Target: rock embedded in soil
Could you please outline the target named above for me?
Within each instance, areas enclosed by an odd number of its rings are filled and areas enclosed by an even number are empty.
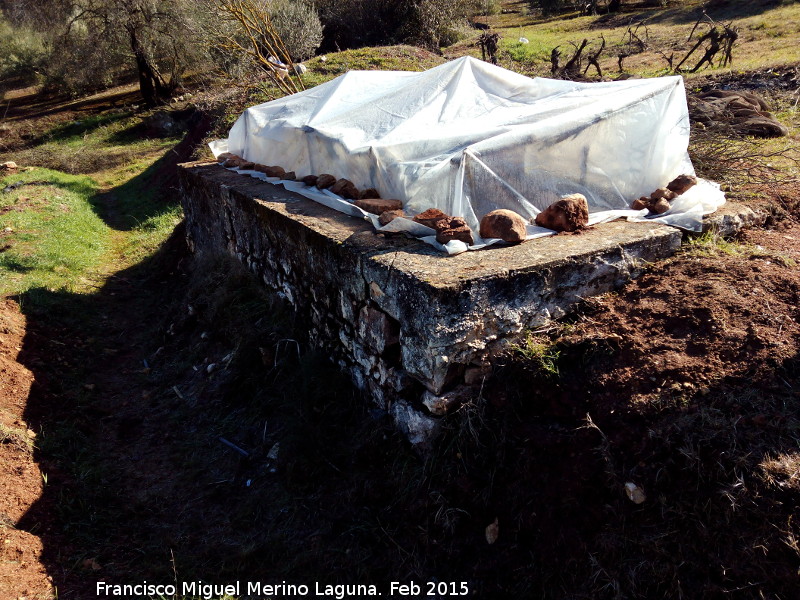
[[[688,100],[691,120],[708,128],[721,127],[731,128],[736,133],[761,137],[776,137],[788,135],[789,129],[777,120],[771,112],[768,103],[761,97],[751,92],[732,90],[711,90],[696,96],[690,96]]]
[[[585,228],[588,224],[588,203],[585,197],[581,194],[572,194],[563,197],[559,200],[549,206],[537,216],[535,221],[537,225],[561,232],[570,232]]]
[[[466,386],[459,386],[438,396],[426,390],[421,399],[422,403],[431,414],[438,416],[443,416],[474,398],[475,394],[473,390]]]
[[[336,183],[337,179],[333,175],[329,174],[319,174],[316,185],[320,189],[324,189],[329,188]]]
[[[356,200],[354,204],[367,212],[378,215],[390,211],[396,211],[402,209],[402,203],[400,200],[392,199],[379,199],[370,199]]]
[[[681,195],[697,184],[697,178],[691,175],[683,174],[677,177],[667,185],[667,189],[673,191],[676,195]]]
[[[497,209],[486,214],[481,220],[479,232],[481,237],[485,239],[499,239],[511,243],[519,243],[525,240],[527,233],[526,227],[527,223],[523,217],[517,213],[513,211],[505,209]]]
[[[344,198],[354,200],[359,198],[359,191],[353,183],[353,182],[347,179],[342,178],[330,187],[330,191]]]
[[[304,184],[310,187],[315,187],[317,184],[318,176],[314,175],[308,175],[304,177],[301,180]]]
[[[436,229],[436,223],[441,220],[449,218],[449,215],[440,210],[435,208],[431,208],[413,217],[414,221],[430,228]]]
[[[378,219],[381,226],[387,225],[396,218],[402,217],[406,217],[404,211],[399,209],[394,210],[388,210],[381,213],[380,214]],[[355,203],[358,205],[358,202]]]
[[[239,168],[245,170],[254,170],[255,164],[255,163],[248,161],[243,161],[239,163]]]
[[[632,482],[626,482],[624,486],[625,492],[629,500],[636,504],[641,504],[646,501],[646,495],[643,489],[639,486]]]
[[[438,243],[445,244],[453,240],[459,240],[471,246],[474,242],[472,232],[464,219],[460,217],[452,217],[448,219],[442,219],[436,222],[437,233],[436,238]]]

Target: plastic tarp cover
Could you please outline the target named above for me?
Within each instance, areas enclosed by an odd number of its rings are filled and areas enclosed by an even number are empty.
[[[351,180],[359,189],[377,188],[383,197],[400,199],[410,216],[432,207],[465,219],[473,231],[476,249],[494,241],[478,238],[480,217],[497,208],[511,209],[532,222],[536,215],[564,194],[581,193],[588,199],[591,224],[622,217],[652,220],[698,232],[703,214],[712,212],[725,201],[717,185],[705,180],[672,202],[671,211],[650,219],[645,211],[629,210],[631,201],[665,185],[679,174],[695,174],[687,152],[690,128],[683,80],[679,76],[609,82],[587,83],[526,77],[467,56],[423,72],[352,71],[315,88],[247,109],[234,124],[227,140],[211,144],[215,156],[226,150],[255,163],[281,166],[302,175],[328,173]],[[292,182],[287,187],[349,213],[377,220],[329,193]],[[421,231],[404,218],[393,229],[413,228],[415,235],[434,234],[433,230]],[[450,242],[444,250],[453,253],[467,249],[463,242]],[[531,224],[528,237],[553,233]]]

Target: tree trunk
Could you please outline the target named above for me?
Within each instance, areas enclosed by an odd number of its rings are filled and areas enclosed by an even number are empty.
[[[145,103],[149,107],[153,107],[164,103],[169,96],[169,92],[160,75],[157,68],[150,59],[147,53],[139,41],[135,27],[129,30],[131,46],[136,62],[141,94]]]

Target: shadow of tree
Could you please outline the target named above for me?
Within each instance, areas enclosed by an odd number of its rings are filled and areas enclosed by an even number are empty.
[[[71,139],[80,138],[92,133],[101,128],[122,120],[127,119],[132,115],[132,111],[124,111],[110,114],[91,115],[85,119],[61,123],[57,125],[37,138],[31,139],[28,145],[35,146],[50,141],[67,141]],[[125,141],[129,141],[128,137]]]
[[[148,220],[172,209],[178,197],[177,178],[177,165],[189,160],[211,127],[211,117],[200,111],[194,110],[186,116],[187,131],[184,139],[138,175],[121,185],[99,194],[91,201],[98,214],[110,227],[120,231],[128,231]]]

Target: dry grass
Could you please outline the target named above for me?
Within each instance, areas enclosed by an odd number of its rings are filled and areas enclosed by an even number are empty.
[[[599,62],[604,73],[613,76],[619,74],[617,54],[625,50],[630,38],[627,30],[634,28],[638,36],[646,45],[644,49],[626,58],[623,63],[624,73],[648,76],[667,74],[670,70],[667,57],[673,55],[675,65],[691,49],[698,36],[688,39],[700,14],[702,1],[682,2],[680,7],[644,10],[633,13],[581,17],[576,14],[545,18],[533,12],[526,14],[524,2],[512,3],[513,13],[490,17],[489,21],[502,34],[501,65],[531,74],[548,75],[550,67],[550,51],[558,45],[565,54],[585,37],[598,47],[602,36],[608,44]],[[725,68],[715,68],[710,71],[728,72],[767,68],[796,63],[800,60],[800,46],[793,42],[800,25],[800,7],[795,3],[784,4],[747,2],[740,0],[707,9],[708,13],[716,22],[732,22],[739,30],[739,38],[733,51],[733,64]],[[477,54],[472,38],[445,50],[448,55]],[[689,69],[697,62],[701,54],[687,61]],[[529,40],[528,45],[517,42],[523,37]],[[699,31],[703,32],[708,28],[701,24]],[[708,73],[709,69],[701,69],[700,74]],[[688,79],[697,74],[686,74]]]
[[[0,444],[7,444],[24,453],[29,454],[33,452],[34,445],[32,437],[28,435],[27,431],[23,429],[10,427],[0,424]]]

